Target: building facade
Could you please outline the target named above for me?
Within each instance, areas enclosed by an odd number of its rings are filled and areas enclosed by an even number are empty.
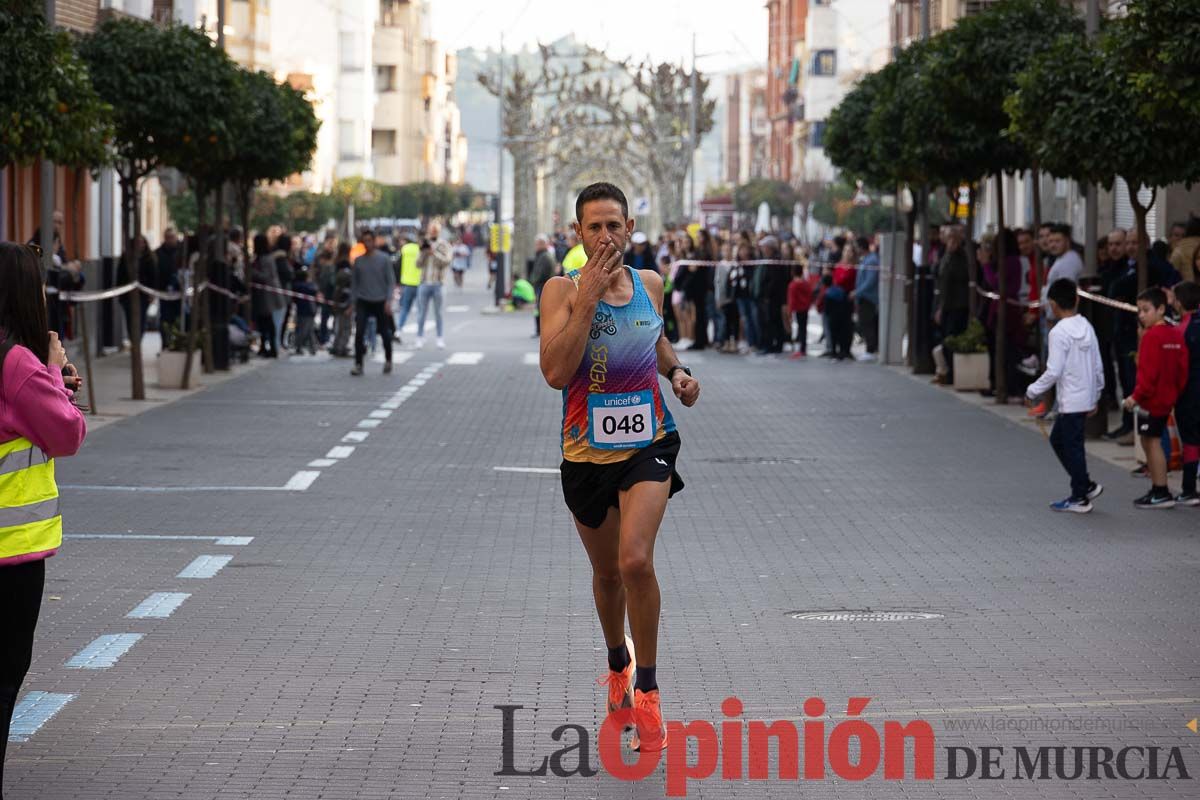
[[[371,159],[374,177],[383,183],[395,185],[420,181],[462,183],[465,171],[467,140],[461,129],[461,117],[452,97],[457,75],[457,57],[432,38],[429,0],[381,0],[373,47],[375,98],[371,135]]]
[[[769,30],[766,84],[767,113],[771,128],[769,143],[769,178],[793,182],[797,177],[797,122],[804,117],[800,107],[802,74],[799,63],[803,52],[809,6],[819,0],[767,0]]]
[[[773,127],[767,111],[767,71],[760,68],[727,74],[724,79],[724,100],[723,107],[726,117],[723,129],[721,182],[731,186],[738,186],[752,179],[769,177],[770,171],[770,150]]]

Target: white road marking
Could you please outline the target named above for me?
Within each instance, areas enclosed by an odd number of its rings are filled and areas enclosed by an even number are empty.
[[[30,691],[16,706],[14,710],[8,738],[8,742],[25,742],[68,703],[78,696],[72,693],[50,693],[42,691]]]
[[[470,306],[466,305],[450,305],[446,307],[446,313],[464,313],[470,311]]]
[[[478,365],[484,357],[484,353],[480,352],[455,352],[445,361],[449,365]]]
[[[65,667],[72,669],[105,669],[114,665],[119,658],[131,649],[133,645],[143,637],[142,633],[103,634],[66,662]]]
[[[324,458],[329,459],[341,459],[346,458],[353,454],[355,447],[353,446],[343,446],[345,445],[332,447]]]
[[[350,431],[342,437],[342,442],[353,442],[360,443],[364,441],[368,438],[369,434],[367,431]]]
[[[64,539],[95,539],[118,540],[179,540],[210,541],[220,545],[242,546],[251,543],[254,537],[232,536],[169,535],[131,534],[113,534],[79,533],[77,534],[64,534]]]
[[[305,470],[299,471],[293,475],[285,485],[285,488],[294,491],[306,491],[320,475],[320,471],[316,470]]]
[[[540,354],[535,352],[536,353],[525,353],[523,356],[523,364],[527,365],[540,366]]]
[[[398,408],[403,401],[396,399],[390,399],[380,404],[380,409],[385,409],[394,410]]]
[[[391,410],[374,410],[369,413],[369,417],[377,419],[386,419],[391,416]]]
[[[203,579],[211,578],[233,559],[231,555],[202,555],[195,559],[175,577],[182,579],[186,578]]]
[[[336,459],[324,458],[320,458],[310,461],[307,465],[308,467],[319,468],[327,468],[337,463]]]
[[[151,595],[126,615],[127,618],[169,618],[174,611],[178,609],[187,598],[192,596],[188,593],[170,592],[158,592]]]
[[[383,421],[379,419],[364,419],[359,422],[356,427],[364,429],[371,429],[379,427]]]
[[[105,485],[87,485],[59,484],[58,488],[79,491],[106,491],[160,493],[195,492],[259,492],[292,491],[289,486],[202,486],[171,486],[165,487],[143,486]]]
[[[560,474],[560,468],[530,467],[500,466],[494,466],[493,470],[501,472],[528,473],[539,474]]]

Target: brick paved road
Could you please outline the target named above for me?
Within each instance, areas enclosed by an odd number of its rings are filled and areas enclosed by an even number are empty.
[[[283,362],[95,434],[79,457],[60,463],[60,481],[67,486],[159,487],[163,492],[63,489],[68,533],[203,537],[252,536],[250,544],[228,546],[209,539],[72,539],[49,564],[47,596],[26,690],[77,695],[25,742],[10,745],[6,795],[19,800],[181,798],[650,798],[663,796],[663,769],[639,785],[610,778],[496,777],[501,761],[501,704],[517,704],[515,766],[526,770],[558,747],[550,732],[570,721],[596,734],[603,653],[592,606],[587,565],[551,474],[496,471],[494,467],[555,467],[560,401],[523,357],[534,349],[528,316],[480,317],[483,291],[450,292],[447,322],[450,350],[419,352],[386,378],[375,368],[353,382],[344,361]],[[1010,778],[1015,745],[1178,745],[1190,772],[1200,771],[1200,739],[1183,726],[1200,712],[1199,515],[1188,510],[1137,513],[1128,502],[1142,486],[1113,466],[1094,465],[1107,490],[1090,517],[1054,516],[1044,508],[1067,484],[1041,437],[882,368],[865,365],[761,361],[706,354],[696,371],[705,384],[700,408],[678,412],[685,443],[680,466],[689,486],[671,505],[657,556],[665,610],[659,672],[668,718],[720,720],[720,702],[731,693],[745,701],[745,720],[799,719],[804,698],[825,697],[836,725],[850,695],[869,696],[868,720],[927,718],[937,731],[939,779],[951,745],[1005,745]],[[1195,797],[1193,781],[883,781],[882,769],[866,783],[703,780],[690,785],[692,797]],[[928,610],[945,618],[910,622],[803,622],[788,612],[831,609]],[[145,634],[107,670],[67,669],[64,664],[101,634]],[[127,619],[126,614],[155,591],[191,593],[168,619]],[[205,554],[233,557],[212,579],[175,577]],[[374,429],[358,425],[405,386],[416,390]],[[953,724],[1033,726],[1039,730],[951,730]],[[307,466],[342,446],[356,448],[329,467]],[[478,365],[446,363],[454,352],[482,352]],[[307,491],[269,491],[307,481],[299,472],[320,469]],[[241,491],[172,491],[179,487],[241,487]],[[342,441],[351,430],[369,434],[363,442]]]

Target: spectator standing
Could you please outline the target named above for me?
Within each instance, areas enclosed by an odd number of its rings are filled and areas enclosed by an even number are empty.
[[[424,346],[424,330],[428,308],[431,300],[434,306],[435,324],[437,337],[436,344],[439,349],[444,349],[443,326],[443,290],[444,274],[453,257],[453,252],[449,243],[440,239],[440,227],[436,222],[429,226],[426,240],[421,244],[419,266],[421,275],[418,296],[418,330],[415,345],[418,350]]]
[[[540,336],[540,300],[542,291],[546,283],[555,275],[556,267],[554,252],[550,245],[549,237],[544,234],[538,234],[535,240],[535,256],[528,280],[534,288],[535,298],[534,318],[535,324],[534,338]]]
[[[851,295],[857,310],[859,331],[864,341],[868,358],[873,358],[878,350],[878,318],[880,263],[878,252],[873,243],[864,236],[859,236],[857,243],[859,251],[866,254],[858,265],[854,290]]]
[[[350,373],[354,376],[362,376],[366,348],[366,331],[368,318],[374,319],[383,342],[385,354],[384,375],[392,372],[392,332],[391,303],[396,281],[390,258],[375,248],[375,237],[370,229],[361,232],[360,241],[364,249],[363,254],[353,261],[351,277],[351,294],[355,309],[355,364]]]

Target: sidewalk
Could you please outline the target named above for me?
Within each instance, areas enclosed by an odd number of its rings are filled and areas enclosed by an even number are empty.
[[[1024,404],[1012,403],[997,406],[994,399],[982,396],[976,391],[958,391],[948,387],[931,387],[956,397],[964,402],[981,408],[999,416],[1023,428],[1037,432],[1048,437],[1053,421],[1049,420],[1038,420],[1029,416]],[[1100,439],[1087,438],[1085,444],[1088,455],[1108,462],[1129,471],[1138,465],[1139,446],[1123,446]],[[889,365],[889,369],[921,384],[929,385],[929,375],[914,375],[909,367]],[[1106,430],[1112,430],[1120,424],[1120,409],[1110,412]]]
[[[247,364],[234,363],[228,371],[204,374],[200,366],[201,358],[197,351],[192,380],[194,388],[186,390],[159,387],[157,377],[157,363],[162,344],[159,335],[151,330],[143,339],[142,351],[145,400],[139,401],[132,400],[131,355],[128,349],[102,357],[92,356],[92,375],[88,374],[80,340],[67,343],[68,355],[86,381],[81,404],[94,406],[97,413],[86,412],[89,430],[95,430],[115,422],[173,402],[221,384],[265,364],[266,360],[252,357]],[[94,395],[88,390],[89,385],[94,389]]]

